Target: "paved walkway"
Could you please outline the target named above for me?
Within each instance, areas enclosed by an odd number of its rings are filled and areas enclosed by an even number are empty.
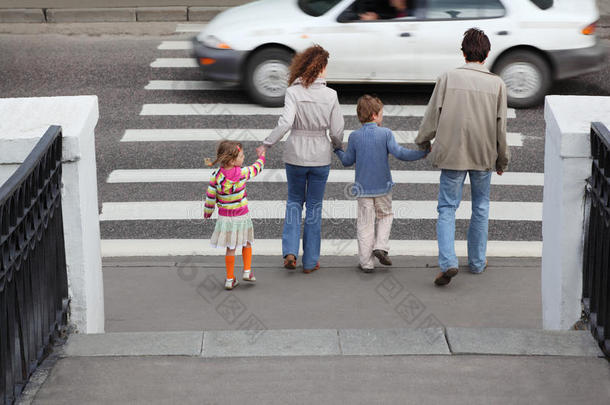
[[[255,285],[242,285],[230,292],[223,290],[223,257],[107,259],[104,264],[106,335],[74,335],[41,367],[26,390],[22,404],[192,403],[223,404],[354,403],[473,404],[539,404],[608,403],[610,399],[610,367],[588,331],[551,332],[541,330],[540,259],[492,258],[484,275],[471,275],[464,268],[448,287],[435,287],[431,281],[438,270],[432,257],[394,257],[394,265],[366,275],[357,270],[355,257],[322,257],[322,269],[310,275],[281,268],[281,258],[255,256],[253,265],[258,281]]]
[[[416,404],[528,404],[572,405],[577,403],[610,404],[610,369],[606,360],[592,357],[472,356],[359,356],[234,358],[205,359],[194,357],[159,356],[155,357],[67,357],[59,361],[36,396],[33,404],[166,404],[170,403],[191,404]]]
[[[255,317],[269,329],[416,328],[431,320],[444,326],[472,327],[541,328],[540,259],[513,259],[491,258],[487,272],[481,275],[471,275],[465,267],[446,289],[434,286],[432,280],[439,270],[432,257],[394,257],[394,267],[379,267],[374,274],[364,274],[358,270],[356,257],[325,257],[321,259],[322,269],[308,276],[300,270],[288,271],[281,267],[282,258],[255,255],[252,263],[258,282],[254,285],[243,283],[230,293],[224,290],[224,260],[222,256],[215,257],[123,259],[104,259],[104,275],[106,332],[210,330],[240,329],[240,325],[251,317]],[[241,278],[241,257],[236,260],[236,274]]]

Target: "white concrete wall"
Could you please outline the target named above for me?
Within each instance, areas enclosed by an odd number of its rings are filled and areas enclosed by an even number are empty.
[[[62,202],[69,289],[71,304],[70,322],[74,324],[81,333],[104,333],[104,312],[103,285],[101,261],[94,131],[99,116],[97,96],[71,97],[0,99],[0,182],[4,182],[24,160],[50,125],[61,125],[63,130],[63,154]]]
[[[547,96],[545,106],[546,135],[545,146],[545,169],[543,219],[542,294],[543,324],[544,329],[566,330],[571,328],[581,315],[582,275],[584,240],[584,200],[586,179],[591,175],[590,134],[591,122],[600,121],[610,128],[610,97],[562,96]]]

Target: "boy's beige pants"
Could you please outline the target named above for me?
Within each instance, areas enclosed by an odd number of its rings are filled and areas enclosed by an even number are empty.
[[[361,197],[357,199],[358,203],[357,231],[360,266],[369,269],[374,268],[374,261],[373,250],[379,249],[389,252],[389,238],[393,219],[392,204],[392,194],[391,192],[386,195],[378,197]]]

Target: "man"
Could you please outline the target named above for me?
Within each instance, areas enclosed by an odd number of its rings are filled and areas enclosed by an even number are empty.
[[[441,75],[437,82],[426,111],[416,142],[421,149],[429,149],[431,139],[436,138],[429,157],[434,166],[441,169],[438,203],[437,237],[438,241],[440,272],[433,282],[439,286],[448,284],[458,272],[458,261],[454,248],[455,228],[455,213],[461,201],[463,184],[468,173],[471,186],[472,213],[468,233],[468,264],[472,273],[482,273],[487,266],[486,252],[488,229],[489,199],[491,176],[493,169],[500,175],[506,170],[510,158],[506,142],[507,97],[505,83],[483,65],[490,51],[490,41],[483,31],[473,28],[465,32],[461,49],[466,61],[466,65]]]
[[[410,16],[410,10],[406,0],[365,0],[356,3],[357,11],[361,20],[395,19]]]

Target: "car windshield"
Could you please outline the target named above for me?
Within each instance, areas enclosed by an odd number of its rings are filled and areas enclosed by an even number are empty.
[[[309,15],[316,17],[323,15],[342,0],[299,0],[298,2],[299,6],[303,11]]]

